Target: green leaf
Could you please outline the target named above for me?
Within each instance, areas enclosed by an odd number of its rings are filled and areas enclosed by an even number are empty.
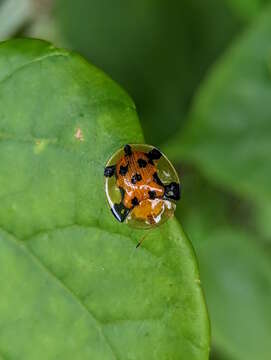
[[[181,133],[165,148],[172,157],[182,157],[198,166],[202,172],[214,182],[221,184],[254,202],[259,208],[264,207],[265,214],[270,213],[271,195],[270,179],[271,175],[271,136],[271,101],[271,10],[269,6],[256,24],[251,27],[217,65],[207,80],[199,90],[186,129]],[[271,233],[270,220],[266,225]]]
[[[257,359],[266,360],[270,358],[271,347],[270,343],[271,331],[271,311],[270,307],[271,295],[271,276],[270,253],[262,246],[261,239],[254,234],[239,225],[236,220],[244,213],[244,209],[237,210],[239,201],[222,192],[217,188],[212,187],[195,173],[183,176],[183,200],[178,210],[178,216],[182,221],[184,228],[191,236],[198,257],[203,287],[205,291],[212,327],[212,334],[213,348],[226,359],[239,360],[253,360]]]
[[[207,295],[207,303],[209,307],[212,326],[212,332],[214,336],[214,344],[222,353],[227,354],[230,359],[247,360],[253,360],[258,357],[262,360],[270,360],[271,313],[270,308],[271,290],[271,273],[270,258],[260,246],[255,242],[255,238],[244,231],[220,227],[216,231],[209,233],[207,242],[198,253],[203,284]]]
[[[134,99],[137,105],[147,142],[154,143],[163,143],[183,125],[193,92],[207,69],[226,46],[239,29],[239,22],[232,15],[225,3],[226,0],[219,1],[213,0],[173,0],[169,1],[161,0],[140,0],[129,2],[122,0],[116,0],[111,2],[107,0],[55,0],[55,17],[61,35],[71,48],[77,50],[103,69],[127,89]]]
[[[199,360],[208,359],[209,326],[195,258],[191,245],[174,219],[161,227],[148,232],[136,231],[116,222],[106,205],[103,180],[104,164],[111,154],[125,143],[144,141],[133,102],[117,84],[76,54],[57,49],[45,42],[34,40],[14,40],[0,44],[0,229],[0,354],[5,359],[107,359],[180,359]],[[147,237],[139,249],[134,248],[144,233]]]
[[[263,5],[270,1],[268,0],[227,0],[228,4],[231,8],[233,12],[237,14],[241,19],[245,21],[249,21],[257,16],[260,12],[263,7]]]

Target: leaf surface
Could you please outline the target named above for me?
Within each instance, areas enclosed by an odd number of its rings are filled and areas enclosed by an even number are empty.
[[[0,353],[3,359],[102,359],[180,359],[199,360],[208,359],[209,343],[209,325],[195,258],[192,247],[174,218],[161,227],[148,232],[143,244],[138,250],[135,246],[145,233],[116,222],[107,207],[104,191],[103,168],[111,154],[126,143],[139,143],[144,141],[133,102],[125,92],[102,72],[89,64],[80,56],[56,48],[45,42],[34,40],[14,40],[0,44],[0,229]]]

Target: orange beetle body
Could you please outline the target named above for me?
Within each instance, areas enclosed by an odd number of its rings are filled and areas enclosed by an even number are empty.
[[[138,219],[145,220],[151,224],[155,223],[155,218],[161,213],[163,206],[163,201],[169,199],[178,200],[180,196],[179,184],[175,182],[165,185],[161,182],[157,173],[157,161],[161,158],[161,153],[155,148],[147,154],[141,151],[132,150],[130,145],[124,146],[124,156],[118,161],[116,165],[106,167],[104,173],[105,177],[110,177],[115,174],[117,180],[116,183],[122,194],[122,199],[120,203],[113,206],[112,211],[114,215],[120,222],[124,221],[129,213]]]

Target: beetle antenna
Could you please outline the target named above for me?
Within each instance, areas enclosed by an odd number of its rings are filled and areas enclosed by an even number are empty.
[[[143,235],[143,236],[140,240],[136,246],[137,249],[140,245],[141,245],[145,238],[146,238],[147,234]]]

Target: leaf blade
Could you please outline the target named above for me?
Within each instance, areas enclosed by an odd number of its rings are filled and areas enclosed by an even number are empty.
[[[142,231],[133,231],[115,221],[106,205],[103,180],[103,167],[110,155],[125,143],[143,142],[143,137],[133,102],[123,90],[101,72],[77,55],[53,48],[46,43],[32,40],[14,40],[0,46],[0,61],[8,62],[9,48],[13,59],[12,64],[5,73],[0,84],[0,161],[1,165],[0,182],[1,209],[0,214],[2,267],[0,273],[5,274],[0,297],[0,322],[2,327],[11,329],[0,340],[0,352],[9,356],[28,360],[53,358],[57,354],[64,358],[105,359],[178,358],[182,356],[191,359],[207,359],[209,350],[209,325],[202,291],[195,279],[199,277],[194,254],[188,241],[175,220],[151,232],[141,249],[135,249],[136,244],[142,236]],[[112,319],[127,322],[125,327],[101,324]],[[127,325],[128,315],[135,317],[136,326]],[[17,244],[13,250],[5,250],[12,243]],[[8,303],[16,289],[17,297]],[[154,320],[148,322],[148,314],[154,315]],[[20,342],[17,341],[16,330],[20,331]],[[23,47],[29,48],[29,53],[25,56]],[[88,313],[95,314],[97,319],[91,319]],[[14,268],[12,274],[8,275],[8,268]],[[16,52],[24,54],[16,59]],[[82,138],[77,137],[79,128]],[[156,349],[157,339],[161,340]],[[160,319],[164,311],[166,316]],[[142,336],[137,338],[138,331]],[[107,267],[106,273],[102,268]]]

